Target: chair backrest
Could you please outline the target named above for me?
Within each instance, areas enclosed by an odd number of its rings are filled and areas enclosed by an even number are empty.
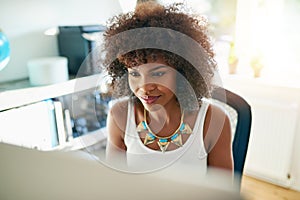
[[[226,89],[220,87],[216,87],[213,92],[212,98],[217,100],[229,106],[236,111],[237,115],[237,120],[234,134],[233,139],[232,149],[233,151],[234,171],[240,184],[244,168],[245,161],[247,152],[249,139],[250,135],[252,118],[251,107],[244,98]]]

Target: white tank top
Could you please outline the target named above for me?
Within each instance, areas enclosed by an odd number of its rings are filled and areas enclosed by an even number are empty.
[[[127,122],[124,141],[127,148],[127,163],[129,172],[137,173],[154,172],[160,176],[164,176],[176,178],[179,171],[189,171],[193,170],[194,173],[188,173],[192,176],[196,173],[202,175],[206,175],[207,165],[207,153],[204,146],[203,133],[204,121],[209,103],[204,100],[197,116],[193,131],[186,142],[181,147],[171,151],[162,152],[150,149],[143,144],[136,130],[135,116],[133,103],[129,99],[128,108]],[[187,177],[184,178],[187,180],[194,177]]]

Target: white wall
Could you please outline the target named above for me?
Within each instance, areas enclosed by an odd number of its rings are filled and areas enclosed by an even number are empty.
[[[8,65],[0,73],[0,82],[25,78],[29,76],[28,75],[26,64],[29,59],[37,57],[58,55],[57,41],[55,36],[48,36],[44,35],[44,31],[51,27],[56,27],[60,25],[72,25],[105,24],[106,20],[112,16],[121,12],[121,8],[117,0],[29,0],[25,1],[19,0],[0,0],[0,29],[6,34],[9,39],[11,47],[11,59]]]

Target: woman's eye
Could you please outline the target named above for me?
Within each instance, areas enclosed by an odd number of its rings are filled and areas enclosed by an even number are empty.
[[[154,72],[153,71],[152,76],[159,77],[164,75],[166,73],[164,72]]]
[[[134,77],[136,77],[140,75],[138,72],[130,72],[129,74]]]

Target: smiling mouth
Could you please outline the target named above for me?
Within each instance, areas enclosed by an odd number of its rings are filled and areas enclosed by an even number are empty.
[[[143,99],[141,100],[147,104],[152,104],[161,96],[144,96],[140,98]]]

